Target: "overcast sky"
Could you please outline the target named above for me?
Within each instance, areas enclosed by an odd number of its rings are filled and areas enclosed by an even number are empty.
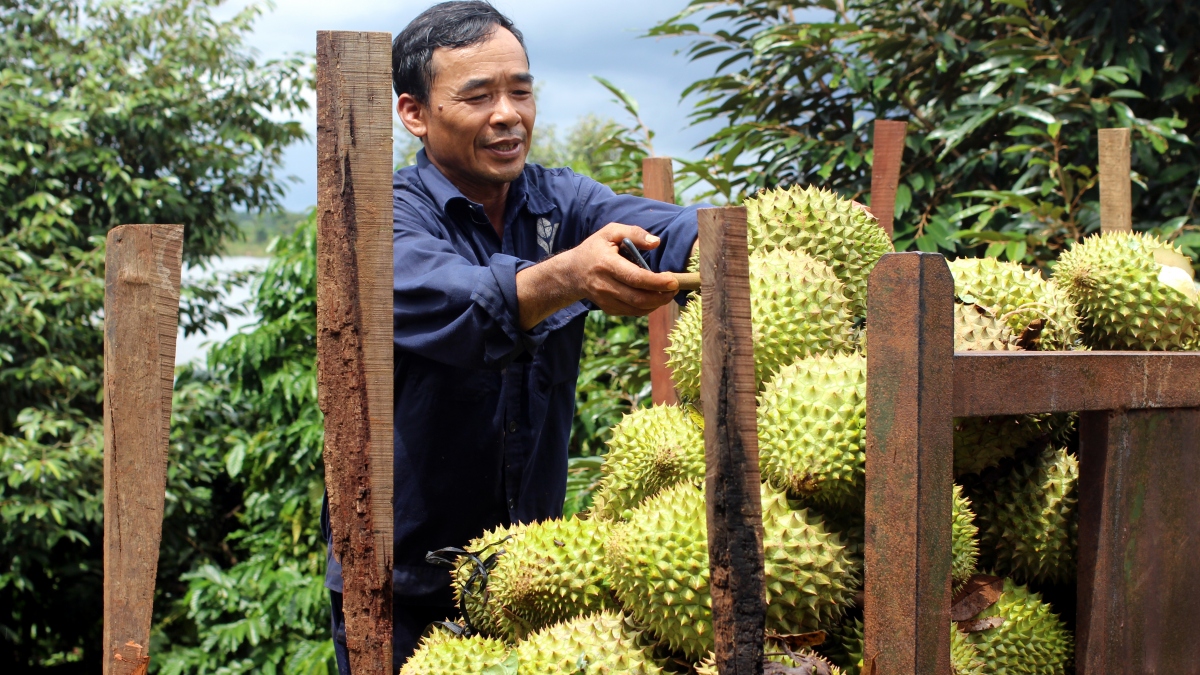
[[[691,148],[705,136],[703,130],[688,127],[689,104],[680,102],[680,93],[690,82],[710,74],[715,63],[689,64],[681,52],[688,42],[678,39],[659,40],[640,38],[651,26],[681,10],[688,0],[494,0],[495,5],[512,18],[525,37],[533,71],[539,86],[537,127],[554,124],[562,133],[584,114],[593,113],[625,121],[624,113],[591,75],[602,75],[634,96],[640,102],[643,120],[656,132],[655,153],[679,157],[697,155]],[[249,43],[266,58],[296,51],[314,52],[316,30],[354,30],[398,32],[415,16],[434,2],[427,0],[278,0],[276,8],[259,19]],[[288,150],[284,175],[294,175],[302,180],[291,188],[284,205],[295,212],[315,204],[315,146],[305,142]],[[234,0],[219,10],[224,17],[249,4],[248,0]],[[315,113],[303,120],[310,133],[315,131]]]

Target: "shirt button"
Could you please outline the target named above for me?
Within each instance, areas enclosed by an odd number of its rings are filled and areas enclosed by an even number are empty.
[[[510,421],[508,426],[508,430],[510,433],[514,433],[517,431],[518,425],[516,421]]]
[[[509,509],[515,509],[516,504],[515,499],[510,498],[508,501],[508,505]]]

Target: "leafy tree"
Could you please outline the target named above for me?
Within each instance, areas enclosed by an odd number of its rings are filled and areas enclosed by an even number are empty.
[[[1133,128],[1135,227],[1174,236],[1195,252],[1200,241],[1195,212],[1200,155],[1190,140],[1200,129],[1200,117],[1191,112],[1200,91],[1200,38],[1193,28],[1200,19],[1200,5],[1162,0],[1124,0],[1107,4],[1068,0],[790,0],[694,1],[680,14],[653,28],[651,35],[688,37],[692,59],[720,58],[714,75],[694,83],[684,92],[699,97],[694,121],[724,120],[728,124],[701,143],[708,156],[686,168],[728,199],[779,185],[814,183],[857,198],[869,192],[870,120],[878,118],[908,119],[909,134],[896,206],[898,247],[998,256],[1044,265],[1064,246],[1098,227],[1096,128],[1119,126]]]
[[[0,668],[10,672],[55,667],[64,671],[95,672],[100,665],[101,557],[103,236],[113,225],[144,222],[181,223],[186,226],[185,258],[196,263],[218,250],[223,236],[233,232],[230,210],[274,207],[284,186],[275,175],[284,146],[305,135],[297,123],[273,121],[275,114],[302,110],[307,76],[299,59],[259,63],[241,44],[258,10],[252,8],[223,23],[211,17],[216,0],[115,1],[9,0],[0,4],[0,210],[0,474]],[[159,589],[166,598],[183,590],[178,577],[198,558],[221,557],[225,531],[223,506],[236,497],[234,487],[222,479],[220,457],[209,454],[172,455]],[[189,305],[183,314],[192,329],[221,316]]]

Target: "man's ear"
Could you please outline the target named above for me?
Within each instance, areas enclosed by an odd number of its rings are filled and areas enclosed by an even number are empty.
[[[409,132],[413,135],[423,140],[427,133],[429,110],[427,106],[421,104],[410,94],[406,93],[399,96],[396,105],[399,118]]]

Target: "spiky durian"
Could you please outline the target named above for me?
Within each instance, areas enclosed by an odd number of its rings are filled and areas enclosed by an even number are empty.
[[[1073,658],[1073,638],[1061,620],[1039,596],[1006,578],[1002,594],[996,602],[974,617],[974,621],[998,616],[1003,620],[997,626],[966,634],[967,641],[976,646],[980,658],[987,666],[987,672],[999,675],[1062,675]]]
[[[1065,293],[1054,282],[1044,279],[1038,272],[1026,269],[1015,263],[999,261],[993,258],[959,259],[949,264],[955,283],[955,294],[962,302],[981,305],[991,311],[993,315],[1004,320],[1018,339],[1034,321],[1041,319],[1045,321],[1036,347],[1045,350],[1057,350],[1072,349],[1079,338],[1078,321],[1075,308]]]
[[[775,662],[794,669],[804,675],[842,675],[842,669],[828,661],[826,658],[806,649],[795,652],[795,659],[790,654],[778,652],[769,642],[765,647],[765,660],[769,662]],[[695,668],[696,675],[718,675],[718,671],[713,654],[709,653]]]
[[[702,489],[690,484],[681,484],[663,491],[634,510],[627,522],[616,524],[604,550],[614,588],[627,612],[675,650],[696,661],[713,648],[705,504]],[[820,521],[803,510],[791,511],[784,496],[763,485],[765,584],[768,628],[781,633],[805,633],[837,619],[852,600],[860,575],[846,555],[838,536],[826,532]]]
[[[602,469],[603,473],[591,510],[595,517],[618,520],[627,511],[661,490],[682,481],[703,481],[705,473],[705,462],[702,420],[694,411],[676,406],[656,406],[627,414],[613,429]]]
[[[764,479],[774,487],[818,506],[861,506],[864,498],[864,442],[866,359],[860,354],[820,355],[800,359],[782,368],[763,388],[757,409],[760,469]]]
[[[1054,270],[1054,278],[1076,304],[1082,316],[1086,344],[1098,349],[1165,350],[1195,349],[1200,341],[1200,309],[1190,264],[1179,249],[1151,235],[1127,232],[1109,232],[1087,238],[1060,256]]]
[[[955,485],[953,489],[952,524],[952,579],[955,584],[963,583],[975,573],[979,554],[977,539],[978,529],[974,522],[975,515],[972,510],[972,503],[964,496],[960,486]]]
[[[583,673],[599,675],[629,674],[634,675],[657,675],[663,671],[655,662],[649,650],[641,644],[639,631],[619,612],[607,611],[580,617],[545,628],[519,643],[514,650],[518,658],[520,675],[557,675],[565,673]]]
[[[1015,351],[1023,349],[1018,343],[1019,336],[1014,336],[1010,327],[998,318],[988,309],[979,305],[956,302],[954,308],[955,330],[955,351]]]
[[[608,522],[570,518],[498,528],[473,541],[468,550],[485,552],[476,558],[460,557],[454,578],[454,590],[460,606],[474,628],[486,634],[512,641],[543,627],[572,617],[614,607],[599,552],[608,534]],[[490,568],[476,561],[487,561],[494,554]]]
[[[853,349],[849,305],[841,283],[828,266],[800,252],[779,249],[751,254],[749,274],[753,338],[757,381],[760,385],[782,367],[803,356],[827,352],[845,352]],[[667,351],[669,365],[680,394],[694,399],[699,397],[701,364],[702,308],[701,298],[695,298],[684,309],[672,333]]]
[[[1074,416],[1062,413],[1044,413],[1027,415],[956,418],[954,422],[954,470],[956,476],[982,472],[986,468],[996,466],[1002,460],[1014,456],[1018,450],[1037,440],[1061,438],[1073,428]]]
[[[416,651],[401,668],[400,675],[443,675],[450,673],[469,675],[483,675],[489,668],[510,661],[515,664],[516,660],[510,653],[509,647],[503,641],[476,635],[471,637],[458,637],[445,630],[438,629],[423,637]]]
[[[1078,461],[1064,449],[1046,448],[1035,460],[1017,466],[994,487],[987,490],[986,498],[981,497],[978,506],[979,520],[982,526],[982,542],[999,571],[1025,581],[1065,582],[1074,579],[1078,529],[1077,505]]]
[[[895,251],[890,238],[867,209],[830,191],[813,187],[762,191],[746,201],[748,242],[751,250],[778,248],[801,251],[830,266],[845,288],[851,316],[865,316],[867,279],[875,263],[886,253]]]
[[[952,675],[983,675],[990,672],[981,658],[977,647],[969,641],[963,633],[951,625],[950,642]],[[864,627],[862,621],[857,619],[852,623],[843,625],[840,637],[842,641],[838,651],[843,660],[843,666],[847,675],[859,675],[862,671],[864,660]]]

